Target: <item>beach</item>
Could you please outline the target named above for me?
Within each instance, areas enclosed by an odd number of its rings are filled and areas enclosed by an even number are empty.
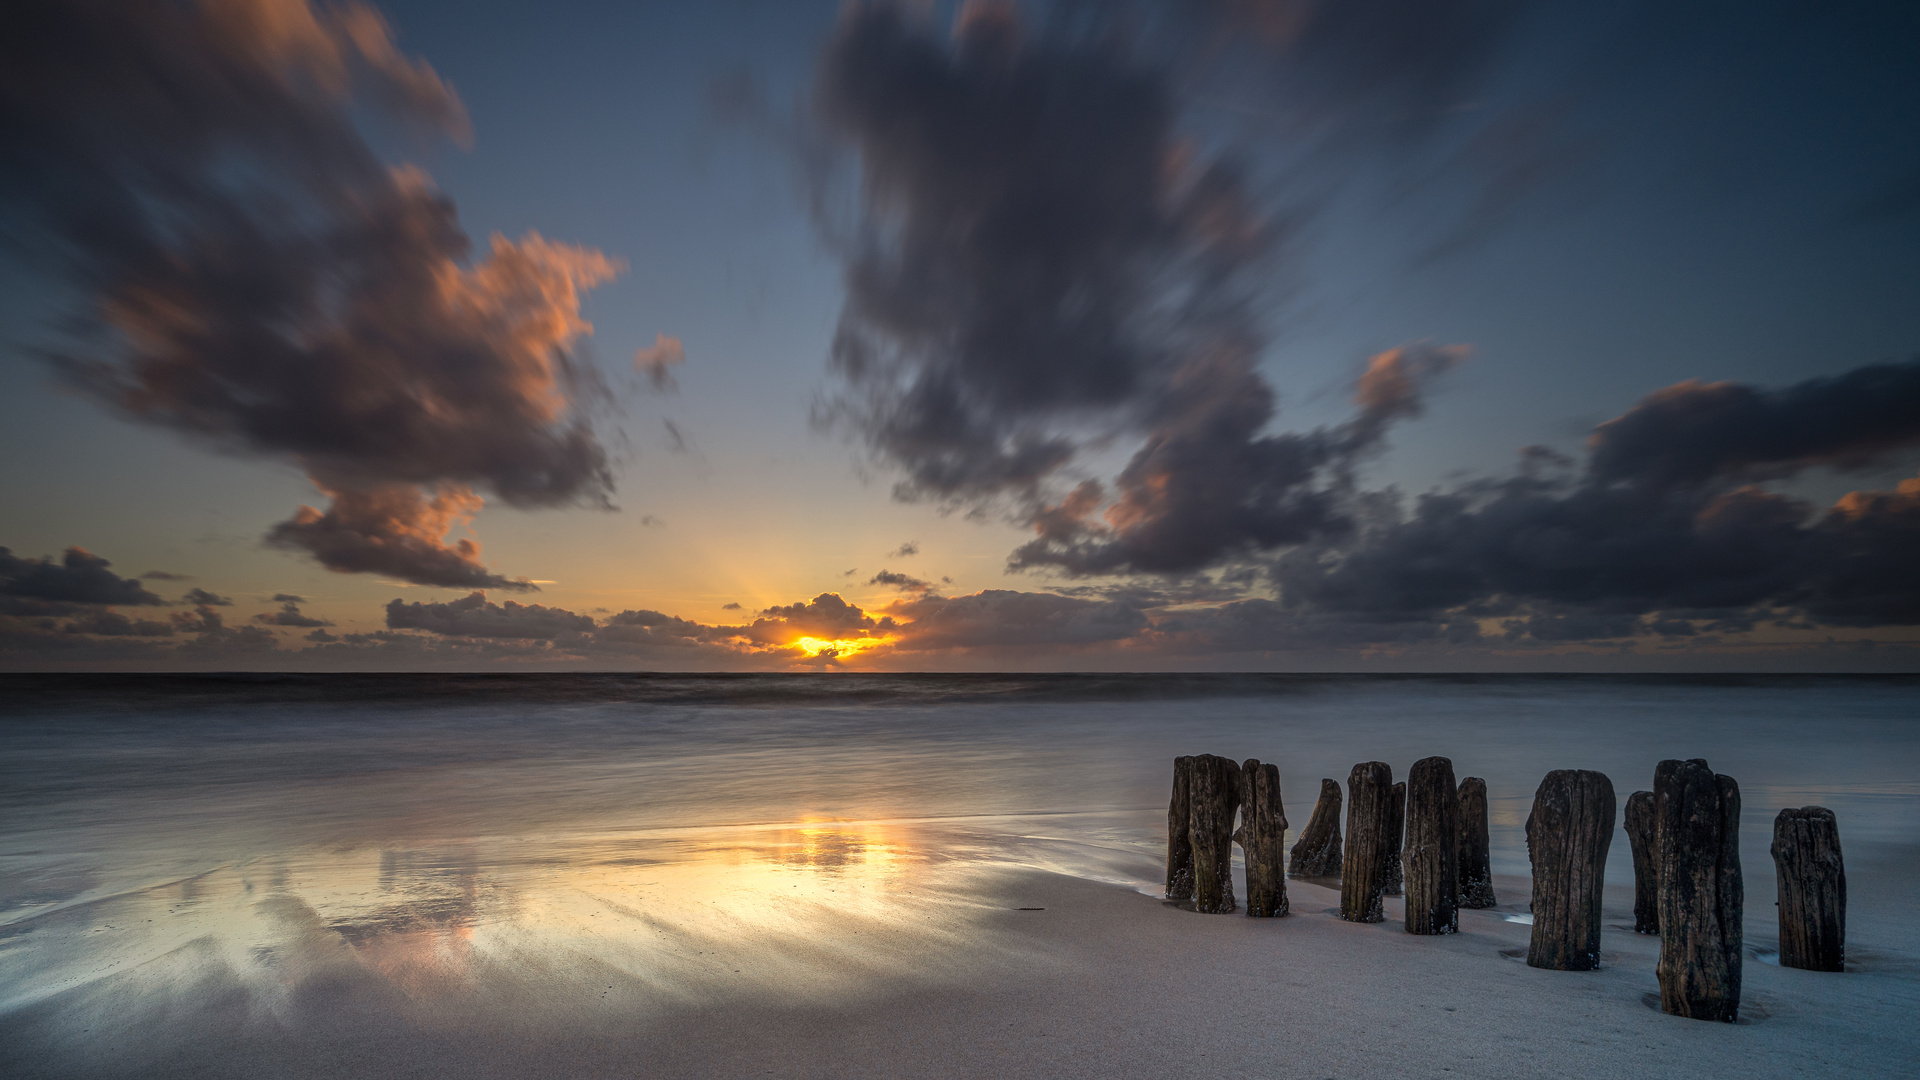
[[[1407,682],[1176,686],[879,687],[870,698],[814,697],[816,686],[673,690],[546,685],[477,704],[462,690],[398,696],[312,687],[167,687],[113,708],[10,697],[0,957],[0,1072],[8,1076],[1009,1076],[1715,1076],[1898,1075],[1920,1052],[1920,946],[1910,902],[1920,866],[1914,826],[1912,683]],[[1159,898],[1169,747],[1282,761],[1292,828],[1304,826],[1319,778],[1370,745],[1403,776],[1433,714],[1481,717],[1450,727],[1457,772],[1490,780],[1498,908],[1462,912],[1457,935],[1408,936],[1394,897],[1381,924],[1342,923],[1330,883],[1289,880],[1290,916],[1200,915]],[[1647,755],[1662,728],[1679,754],[1696,738],[1742,748],[1714,765],[1743,776],[1747,954],[1740,1024],[1670,1018],[1657,1011],[1656,938],[1633,933],[1625,838],[1615,830],[1599,972],[1553,972],[1526,966],[1524,811],[1543,762],[1613,767],[1619,798],[1645,783],[1603,753]],[[1765,824],[1784,798],[1836,806],[1849,865],[1848,972],[1818,973],[1779,968]],[[1830,705],[1829,737],[1796,745],[1788,736],[1817,701]]]

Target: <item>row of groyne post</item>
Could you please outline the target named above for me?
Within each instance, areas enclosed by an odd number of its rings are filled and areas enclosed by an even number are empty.
[[[1451,760],[1425,757],[1398,783],[1388,763],[1355,764],[1346,782],[1344,838],[1341,785],[1325,778],[1311,817],[1289,852],[1278,767],[1271,763],[1198,755],[1176,758],[1168,819],[1166,896],[1210,915],[1238,911],[1232,872],[1232,845],[1243,847],[1247,916],[1280,917],[1290,913],[1285,878],[1339,879],[1339,918],[1359,923],[1384,922],[1384,896],[1405,894],[1405,931],[1424,936],[1457,932],[1460,909],[1494,908],[1487,787],[1478,776],[1456,781]],[[1662,1010],[1672,1015],[1730,1022],[1737,1019],[1742,975],[1744,889],[1738,849],[1739,785],[1701,759],[1661,761],[1650,789],[1629,795],[1623,816],[1634,868],[1634,931],[1661,937],[1657,969]],[[1553,770],[1540,782],[1525,829],[1532,876],[1529,966],[1563,972],[1599,968],[1604,875],[1618,808],[1609,777],[1591,770]],[[1835,815],[1824,807],[1783,808],[1776,817],[1771,852],[1777,866],[1781,966],[1820,971],[1844,970],[1845,877]]]

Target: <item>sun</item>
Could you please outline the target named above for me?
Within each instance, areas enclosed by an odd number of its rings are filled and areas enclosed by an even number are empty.
[[[793,644],[801,649],[809,660],[823,656],[835,659],[845,659],[883,643],[883,639],[871,638],[849,639],[826,639],[804,636],[797,639]]]

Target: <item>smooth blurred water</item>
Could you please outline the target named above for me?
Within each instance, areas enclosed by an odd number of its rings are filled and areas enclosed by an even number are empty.
[[[259,985],[291,985],[290,957],[340,953],[406,986],[469,977],[473,949],[604,952],[684,993],[699,985],[708,946],[753,936],[803,942],[867,932],[858,956],[884,963],[870,928],[925,923],[924,906],[964,902],[967,873],[1030,865],[1151,890],[1158,885],[1171,757],[1206,752],[1278,762],[1293,825],[1305,824],[1322,776],[1343,780],[1355,761],[1387,760],[1401,777],[1415,759],[1439,753],[1489,783],[1496,873],[1526,874],[1523,824],[1540,777],[1551,768],[1596,768],[1612,777],[1621,805],[1665,757],[1703,757],[1742,784],[1749,898],[1771,902],[1770,821],[1780,807],[1820,803],[1836,810],[1848,850],[1911,851],[1920,841],[1920,680],[1897,678],[1102,676],[534,676],[17,677],[0,681],[0,1011],[185,955],[248,972]],[[1631,882],[1626,843],[1615,842],[1608,878]]]

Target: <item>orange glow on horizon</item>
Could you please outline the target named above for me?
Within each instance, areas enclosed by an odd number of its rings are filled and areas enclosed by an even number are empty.
[[[884,639],[871,638],[849,639],[824,639],[803,635],[792,644],[801,649],[809,659],[818,658],[824,654],[830,658],[845,659],[884,643]]]

